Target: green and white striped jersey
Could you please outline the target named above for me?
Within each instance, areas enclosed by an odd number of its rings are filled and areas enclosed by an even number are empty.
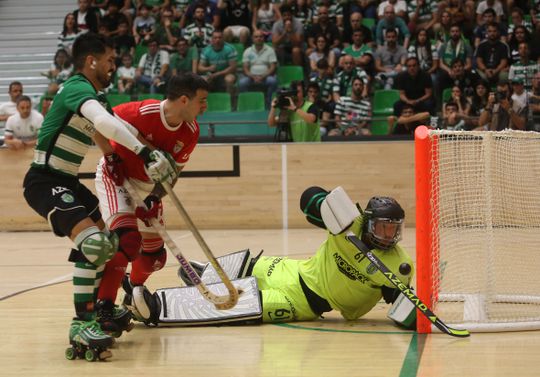
[[[94,99],[101,103],[108,111],[113,113],[103,93],[98,93],[89,81],[81,74],[76,74],[64,82],[54,98],[51,108],[47,114],[38,135],[38,141],[34,153],[33,167],[50,170],[54,172],[69,176],[77,176],[82,161],[92,143],[92,138],[95,133],[95,127],[91,122],[79,114],[80,107],[88,100]]]

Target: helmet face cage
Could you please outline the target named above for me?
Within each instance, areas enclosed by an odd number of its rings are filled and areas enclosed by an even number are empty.
[[[369,218],[367,224],[367,235],[370,243],[378,249],[387,250],[396,245],[401,239],[402,235],[403,219],[377,218]]]

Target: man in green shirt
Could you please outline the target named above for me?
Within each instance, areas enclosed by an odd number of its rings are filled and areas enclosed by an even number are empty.
[[[107,349],[113,343],[113,339],[102,331],[100,324],[99,308],[94,307],[97,289],[106,263],[116,253],[118,246],[118,237],[107,230],[99,212],[98,199],[78,179],[80,165],[93,141],[106,151],[107,139],[111,139],[125,146],[143,159],[149,174],[155,182],[171,181],[177,176],[176,168],[162,152],[156,150],[152,151],[138,140],[128,127],[114,117],[110,107],[100,91],[108,87],[115,70],[115,53],[111,42],[93,33],[85,33],[75,40],[72,52],[76,74],[64,82],[55,97],[51,108],[47,114],[40,130],[32,164],[24,180],[24,196],[29,205],[39,214],[46,219],[56,235],[62,237],[67,236],[76,244],[68,259],[75,263],[73,278],[74,292],[75,316],[70,326],[69,337],[72,347],[66,350],[66,358],[84,357],[88,360],[105,359],[112,355]],[[129,312],[118,309],[115,319],[124,323],[129,323]],[[121,174],[114,161],[110,161],[110,174]]]
[[[178,75],[183,72],[190,72],[197,73],[198,57],[197,47],[190,47],[188,42],[185,38],[181,37],[177,40],[175,47],[175,52],[171,55],[170,60],[170,66],[172,75],[174,76]]]
[[[281,103],[279,94],[272,102],[268,117],[268,123],[270,127],[278,127],[276,134],[276,141],[312,142],[321,142],[320,127],[318,121],[320,110],[315,104],[305,99],[304,94],[304,87],[302,81],[292,81],[290,91],[297,93],[294,96],[290,95],[284,97],[284,103]],[[276,108],[279,108],[279,113],[276,117]]]

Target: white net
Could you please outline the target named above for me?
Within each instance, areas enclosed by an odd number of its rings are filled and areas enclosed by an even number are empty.
[[[466,324],[470,330],[503,330],[540,328],[540,134],[533,132],[508,131],[500,132],[470,132],[430,131],[432,150],[432,177],[431,194],[432,232],[433,310],[448,324]]]

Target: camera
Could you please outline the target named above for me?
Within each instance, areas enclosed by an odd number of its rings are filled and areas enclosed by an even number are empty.
[[[495,103],[499,103],[501,100],[508,99],[506,91],[499,91],[495,93]]]
[[[288,88],[283,88],[278,90],[276,98],[277,98],[276,105],[277,108],[284,109],[290,106],[290,102],[288,98],[289,97],[290,97],[294,100],[294,99],[297,95],[297,90],[292,89]]]

